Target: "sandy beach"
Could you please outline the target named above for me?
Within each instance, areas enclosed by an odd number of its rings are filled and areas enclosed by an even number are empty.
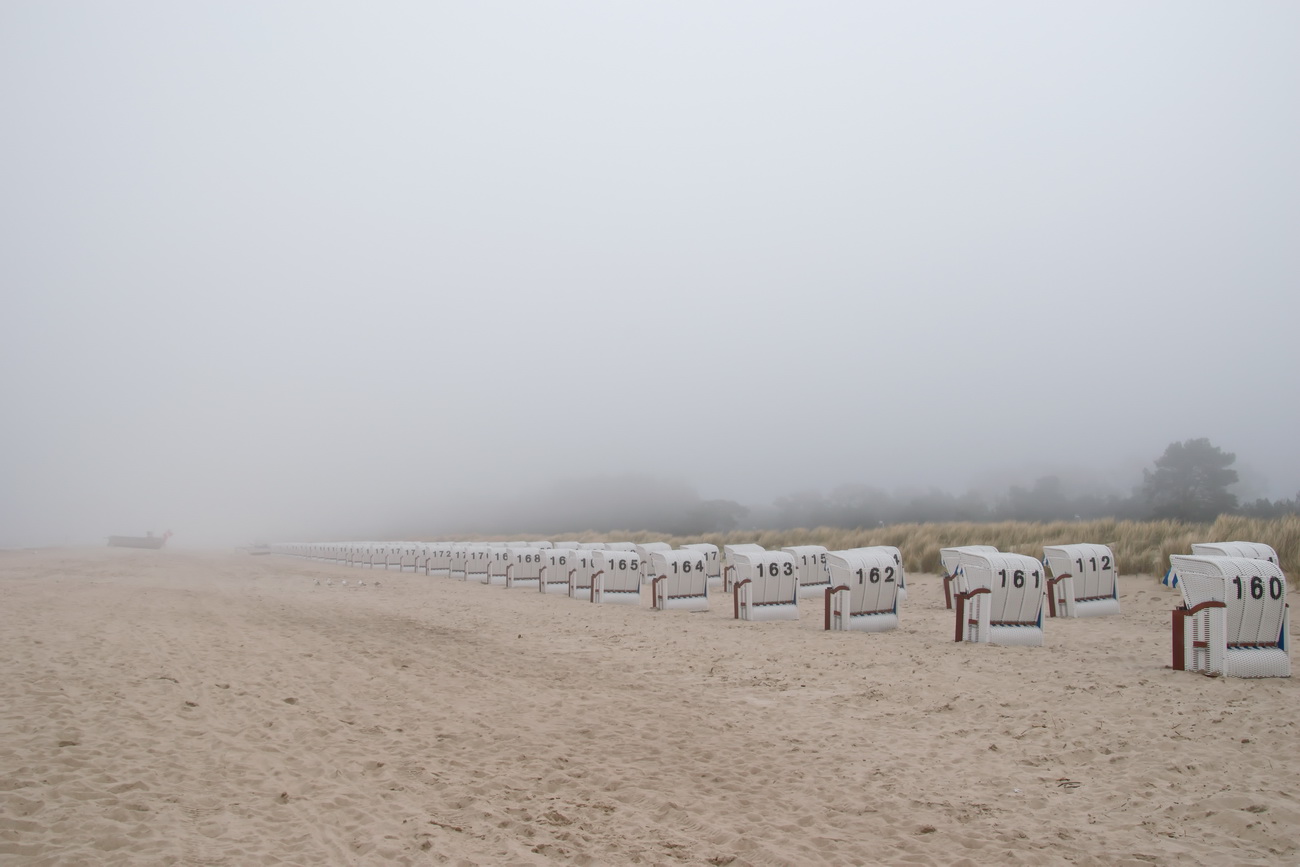
[[[1293,864],[1300,860],[1300,688],[1293,679],[1213,679],[1169,669],[1169,612],[1179,597],[1150,576],[1123,576],[1121,616],[1047,622],[1044,648],[956,645],[938,577],[912,574],[899,630],[879,635],[823,632],[821,600],[805,600],[799,622],[756,623],[732,621],[730,597],[718,592],[708,613],[656,612],[406,573],[361,570],[285,557],[227,553],[87,549],[0,552],[0,862],[27,865],[729,864],[1100,865]]]

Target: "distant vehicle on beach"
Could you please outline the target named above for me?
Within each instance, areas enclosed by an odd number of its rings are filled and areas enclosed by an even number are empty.
[[[152,549],[160,549],[171,535],[171,531],[167,531],[161,536],[154,536],[151,530],[144,537],[132,536],[109,536],[108,541],[108,547],[126,547]]]

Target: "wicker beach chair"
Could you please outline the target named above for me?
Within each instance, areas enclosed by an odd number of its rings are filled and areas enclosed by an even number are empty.
[[[709,607],[708,591],[709,579],[704,551],[680,549],[675,550],[651,552],[651,562],[650,566],[652,607],[657,610],[707,611]]]
[[[954,593],[966,589],[961,572],[962,559],[964,554],[997,552],[996,546],[978,545],[942,548],[940,552],[941,563],[944,570],[943,582],[946,608],[953,609]]]
[[[1048,581],[1048,614],[1053,617],[1060,616],[1073,618],[1116,614],[1120,613],[1117,569],[1113,553],[1108,546],[1088,543],[1044,547],[1044,563],[1051,575]]]
[[[799,582],[794,556],[782,551],[734,552],[733,591],[733,610],[735,619],[755,621],[782,620],[799,620],[798,597]]]
[[[960,565],[966,588],[954,594],[956,617],[955,640],[982,643],[1039,646],[1043,643],[1042,620],[1046,590],[1045,569],[1038,560],[1024,555],[996,552],[963,552]]]
[[[1173,611],[1172,634],[1173,669],[1236,677],[1290,677],[1287,581],[1279,566],[1264,559],[1233,557],[1172,555],[1170,562],[1185,604]]]
[[[821,597],[832,584],[831,578],[827,567],[827,547],[812,545],[782,547],[782,551],[790,554],[794,559],[799,580],[799,598]]]
[[[634,550],[605,550],[594,552],[594,570],[591,580],[590,598],[593,603],[611,604],[639,604],[642,583],[640,558]]]
[[[897,628],[902,571],[892,552],[884,548],[863,548],[827,553],[826,560],[830,583],[825,590],[825,629],[882,632]]]

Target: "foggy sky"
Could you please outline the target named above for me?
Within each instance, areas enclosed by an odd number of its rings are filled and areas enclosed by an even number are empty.
[[[1300,266],[1300,6],[1283,3],[378,3],[14,3],[0,5],[0,546],[102,542],[107,534],[171,530],[190,545],[369,534],[433,524],[467,500],[488,501],[570,478],[642,473],[747,504],[844,483],[964,489],[1053,472],[1125,489],[1172,441],[1204,436],[1236,456],[1250,496],[1293,496],[1300,487],[1297,321]]]

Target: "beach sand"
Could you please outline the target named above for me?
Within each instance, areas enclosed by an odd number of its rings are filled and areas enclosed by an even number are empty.
[[[898,631],[876,635],[823,632],[821,600],[807,600],[799,622],[751,623],[731,620],[731,598],[718,592],[707,613],[656,612],[403,573],[362,570],[286,557],[174,550],[82,549],[0,553],[0,863],[25,865],[732,864],[1099,865],[1294,864],[1300,862],[1300,687],[1293,679],[1216,679],[1170,670],[1170,613],[1179,596],[1149,576],[1123,576],[1121,616],[1047,622],[1045,647],[1011,648],[955,644],[938,577],[913,574]]]

